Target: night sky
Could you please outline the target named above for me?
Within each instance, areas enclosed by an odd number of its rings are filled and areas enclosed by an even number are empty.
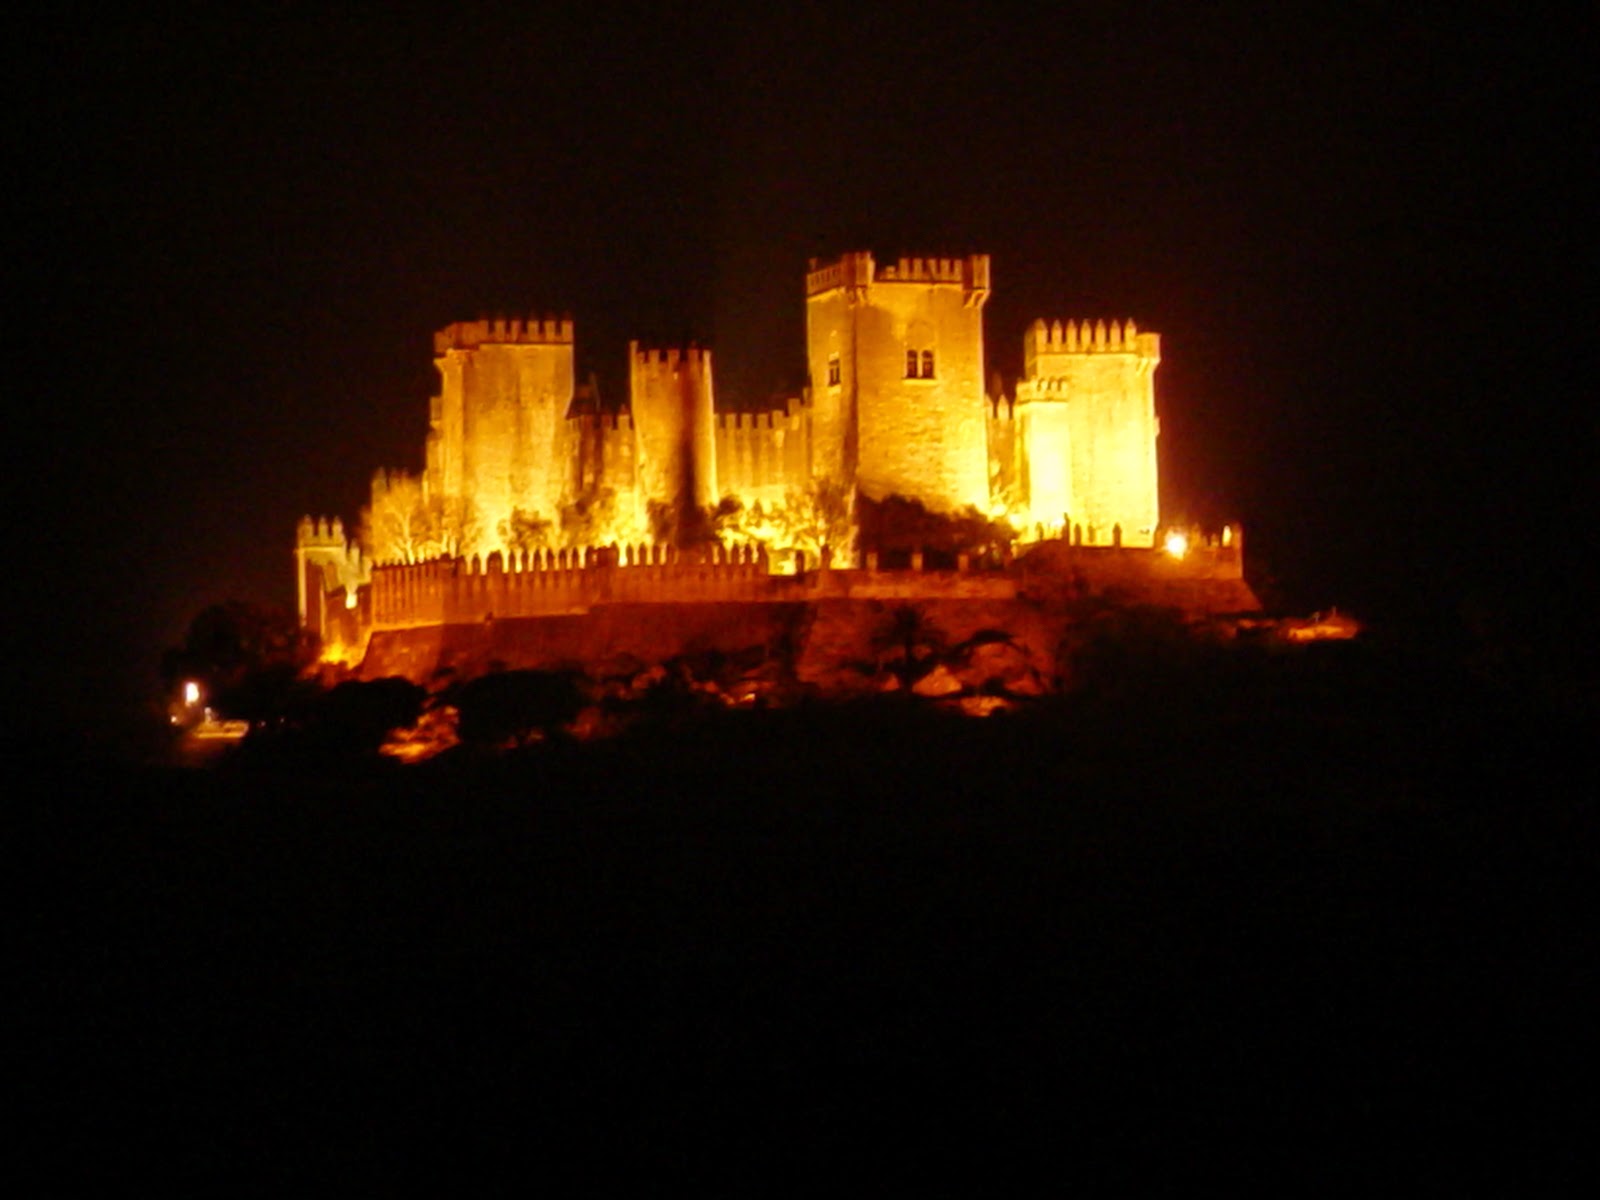
[[[13,217],[12,422],[22,537],[10,547],[10,657],[34,715],[123,713],[154,693],[156,658],[201,607],[233,596],[292,605],[291,537],[302,513],[356,515],[374,468],[421,466],[435,327],[483,315],[570,313],[576,322],[579,369],[620,398],[628,337],[714,346],[721,404],[754,404],[802,379],[804,263],[843,252],[993,255],[989,367],[1015,382],[1024,327],[1035,317],[1129,317],[1164,336],[1157,387],[1166,516],[1244,522],[1251,560],[1281,604],[1306,611],[1336,603],[1379,621],[1458,620],[1464,602],[1525,619],[1564,579],[1586,540],[1596,416],[1577,380],[1591,354],[1579,332],[1577,173],[1593,152],[1579,125],[1579,40],[1557,22],[1344,5],[1212,13],[1209,6],[1049,5],[1030,18],[861,5],[850,15],[785,5],[723,22],[697,6],[650,15],[503,4],[426,16],[375,9],[242,15],[214,6],[109,21],[97,7],[68,5],[14,33],[22,220]]]

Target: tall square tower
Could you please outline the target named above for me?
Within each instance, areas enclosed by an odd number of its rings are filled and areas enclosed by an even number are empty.
[[[920,501],[931,510],[951,512],[972,505],[985,510],[989,497],[984,388],[983,309],[989,290],[990,259],[985,254],[956,259],[909,258],[879,269],[870,253],[857,252],[825,266],[813,263],[806,280],[808,357],[812,387],[814,468],[819,477],[855,484],[872,500],[896,494]]]
[[[435,334],[435,359],[440,378],[440,393],[433,400],[427,449],[427,483],[434,496],[472,506],[489,535],[517,508],[552,518],[571,483],[572,466],[563,435],[574,389],[573,328],[571,320],[512,320],[461,321]]]
[[[1157,451],[1159,424],[1155,409],[1153,379],[1160,360],[1160,336],[1137,330],[1133,322],[1038,322],[1029,329],[1024,341],[1024,377],[1018,384],[1016,407],[1030,520],[1047,532],[1090,544],[1151,547],[1160,520]]]

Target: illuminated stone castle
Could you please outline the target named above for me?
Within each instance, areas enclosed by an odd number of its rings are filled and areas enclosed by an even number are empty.
[[[710,350],[630,348],[629,389],[625,405],[605,412],[575,383],[573,322],[504,320],[453,324],[434,338],[440,390],[432,405],[423,489],[447,511],[471,514],[460,550],[512,549],[500,531],[516,511],[550,522],[608,492],[613,498],[601,527],[582,530],[600,542],[651,539],[650,506],[714,506],[726,496],[749,506],[782,504],[790,492],[824,480],[875,499],[898,494],[945,513],[968,508],[1011,519],[1024,534],[1058,535],[1068,524],[1085,544],[1151,546],[1159,517],[1153,377],[1159,358],[1159,337],[1119,322],[1037,322],[1025,335],[1025,373],[1013,399],[985,394],[983,311],[990,284],[989,258],[907,259],[882,268],[865,252],[810,269],[806,278],[809,390],[780,409],[754,413],[717,411]],[[408,547],[371,546],[379,558],[413,557]]]
[[[737,564],[775,572],[827,556],[836,569],[866,565],[850,528],[857,503],[899,497],[940,513],[1006,521],[1023,544],[1050,539],[1069,546],[1151,548],[1160,524],[1153,379],[1160,360],[1159,336],[1120,321],[1036,321],[1024,334],[1024,374],[1010,397],[986,392],[983,315],[990,288],[990,258],[904,258],[889,266],[860,251],[810,266],[805,278],[809,387],[780,406],[757,412],[718,411],[709,349],[630,347],[626,402],[608,407],[574,373],[574,324],[569,320],[482,320],[449,325],[434,337],[440,391],[432,400],[423,474],[378,473],[356,548],[334,524],[303,522],[297,547],[302,617],[320,627],[314,611],[337,589],[353,610],[377,563],[403,565],[451,560],[515,571],[589,564],[595,547],[620,547],[620,561],[664,565],[690,552]]]
[[[1025,374],[1013,399],[985,394],[983,311],[990,284],[989,258],[979,255],[960,260],[912,259],[879,269],[869,254],[853,254],[809,272],[806,283],[812,455],[815,473],[853,485],[871,499],[900,494],[941,512],[971,507],[1012,522],[1024,538],[1068,534],[1083,544],[1151,546],[1159,520],[1153,375],[1159,360],[1159,337],[1136,332],[1132,324],[1036,322],[1025,337]]]

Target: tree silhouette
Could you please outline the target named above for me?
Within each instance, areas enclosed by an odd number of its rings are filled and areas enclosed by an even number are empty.
[[[551,542],[554,526],[554,522],[543,518],[536,512],[516,507],[508,518],[502,519],[497,530],[502,547],[508,551],[529,553],[548,548]]]
[[[630,543],[636,540],[645,533],[631,515],[632,505],[619,506],[615,490],[611,488],[593,488],[561,508],[559,513],[560,543],[565,548],[581,548],[597,546],[612,542]]]
[[[1067,607],[1069,622],[1057,651],[1057,668],[1068,689],[1079,694],[1117,702],[1135,701],[1173,690],[1193,681],[1194,671],[1208,647],[1207,639],[1194,629],[1180,610],[1149,604],[1130,603],[1117,594],[1087,594],[1070,600]]]
[[[548,738],[576,719],[585,701],[578,673],[571,671],[516,670],[491,673],[465,683],[455,691],[454,699],[459,715],[459,736],[464,743],[484,747],[505,747],[525,744],[537,733]]]
[[[443,557],[458,557],[474,552],[482,538],[482,520],[476,505],[464,498],[427,495],[420,479],[405,471],[378,471],[372,480],[371,501],[362,511],[360,541],[369,556],[379,562],[420,562]]]
[[[438,539],[437,521],[425,501],[420,480],[406,472],[379,470],[372,479],[370,504],[362,510],[360,542],[370,557],[379,562],[415,563],[430,557]]]
[[[420,716],[427,694],[425,689],[402,678],[389,678],[366,682],[346,680],[318,697],[309,705],[306,726],[314,742],[329,749],[350,753],[375,753],[392,731],[414,725]]]
[[[855,536],[853,488],[819,478],[802,487],[789,487],[782,501],[766,507],[759,501],[746,509],[734,497],[727,497],[709,515],[709,523],[717,538],[725,542],[733,540],[763,544],[777,557],[801,550],[812,563],[818,561],[824,548],[833,552],[836,566],[850,558]]]
[[[920,609],[908,604],[895,607],[878,622],[871,635],[873,649],[881,664],[884,657],[890,655],[888,666],[904,688],[908,688],[935,665],[948,640],[943,633]]]
[[[862,545],[881,552],[903,552],[921,549],[948,555],[963,553],[996,554],[1015,541],[1016,531],[1004,520],[992,520],[972,505],[954,514],[930,511],[921,501],[898,495],[890,495],[878,501],[863,497],[858,504]]]

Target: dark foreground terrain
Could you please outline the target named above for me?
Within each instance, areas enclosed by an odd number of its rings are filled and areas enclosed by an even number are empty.
[[[840,1183],[935,1176],[953,1192],[1003,1186],[1042,1165],[1052,1189],[1090,1178],[1219,1173],[1241,1185],[1402,1180],[1444,1190],[1498,1176],[1537,1187],[1580,1179],[1589,1150],[1592,931],[1587,910],[1596,859],[1594,780],[1576,713],[1472,676],[1378,664],[1356,649],[1212,686],[1129,692],[985,721],[951,720],[905,704],[666,721],[610,743],[556,745],[498,759],[443,758],[422,766],[241,756],[208,772],[60,762],[6,802],[19,888],[8,921],[21,938],[7,989],[21,1000],[7,1074],[23,1105],[26,1153],[55,1179],[223,1178],[271,1191],[288,1179],[364,1192],[395,1180],[454,1192],[485,1176],[530,1183],[577,1171],[589,1184],[625,1168],[769,1193],[819,1169]]]

